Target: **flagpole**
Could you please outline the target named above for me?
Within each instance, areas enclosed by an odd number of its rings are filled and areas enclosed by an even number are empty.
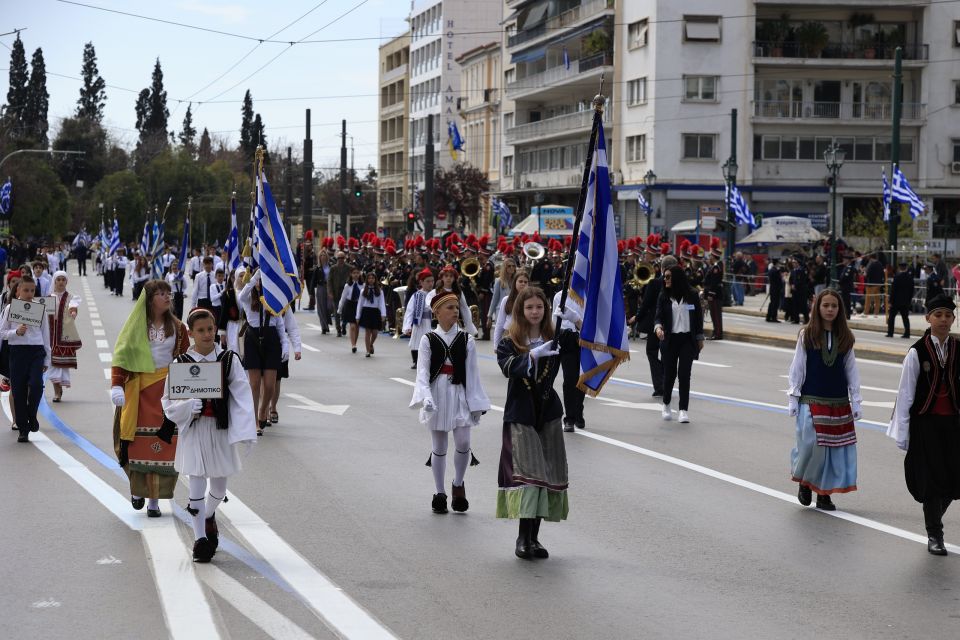
[[[564,270],[563,284],[558,307],[553,314],[560,317],[565,309],[577,248],[580,228],[585,206],[594,153],[597,142],[599,128],[601,123],[605,105],[605,98],[602,94],[604,76],[600,77],[600,91],[593,100],[594,114],[590,139],[587,151],[585,164],[572,233],[572,238]],[[559,330],[554,334],[553,347],[556,350],[559,336]]]

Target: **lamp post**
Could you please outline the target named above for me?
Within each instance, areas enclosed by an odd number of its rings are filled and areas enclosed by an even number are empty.
[[[728,263],[732,257],[732,253],[735,240],[736,224],[735,215],[731,206],[729,193],[732,187],[736,186],[736,180],[738,169],[738,164],[732,155],[722,166],[723,174],[727,187],[727,194],[725,200],[725,204],[727,216],[726,251],[726,258]]]
[[[656,184],[657,177],[651,168],[646,173],[643,178],[645,196],[645,200],[647,204],[647,208],[646,212],[647,218],[647,234],[652,233],[651,223],[652,203],[651,199],[652,195],[652,189]]]
[[[837,208],[836,199],[837,179],[839,171],[843,164],[845,159],[845,150],[841,148],[834,143],[824,153],[824,160],[826,167],[830,173],[831,181],[831,214],[830,237],[830,285],[832,287],[837,278],[836,268],[837,264],[836,235],[836,218]]]

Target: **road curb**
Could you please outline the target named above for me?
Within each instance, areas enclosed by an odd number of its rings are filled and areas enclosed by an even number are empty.
[[[758,332],[747,332],[736,330],[724,329],[724,338],[735,341],[781,347],[791,349],[795,348],[797,341],[796,337],[784,336]],[[902,363],[906,352],[867,347],[855,346],[855,352],[858,357],[896,363]]]
[[[857,330],[871,331],[881,333],[886,333],[886,324],[875,324],[854,319],[850,319],[846,322],[850,329]],[[744,307],[734,307],[728,306],[723,308],[723,312],[738,315],[757,317],[767,317],[765,312]],[[916,314],[911,314],[911,324],[916,321],[918,326],[923,326],[923,317]]]

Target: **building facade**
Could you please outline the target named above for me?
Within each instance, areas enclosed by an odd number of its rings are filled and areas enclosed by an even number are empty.
[[[380,90],[378,154],[379,162],[377,205],[378,226],[390,231],[402,228],[405,223],[404,211],[413,205],[409,200],[408,156],[407,151],[409,145],[408,108],[410,37],[408,32],[382,45],[379,51],[379,84]]]

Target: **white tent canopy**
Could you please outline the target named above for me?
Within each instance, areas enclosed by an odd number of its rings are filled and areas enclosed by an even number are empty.
[[[779,216],[777,217],[765,217],[760,228],[737,242],[737,246],[746,245],[772,245],[795,244],[801,245],[821,241],[824,236],[812,226],[808,218],[789,216]]]
[[[507,235],[513,236],[525,234],[530,235],[538,231],[539,225],[538,216],[535,214],[531,214],[522,221],[507,232]]]

